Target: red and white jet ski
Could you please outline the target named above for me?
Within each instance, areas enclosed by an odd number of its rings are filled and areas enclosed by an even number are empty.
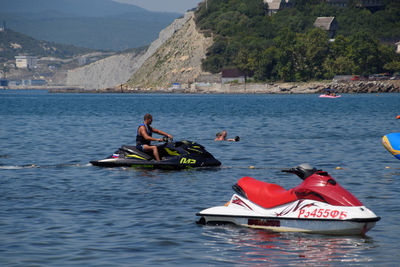
[[[263,182],[250,177],[243,177],[232,187],[236,192],[225,206],[212,207],[201,211],[195,215],[201,216],[199,224],[232,224],[254,228],[258,228],[281,232],[298,232],[339,235],[363,235],[375,225],[380,219],[349,192],[339,185],[327,172],[315,169],[308,164],[303,164],[296,167],[282,171],[296,174],[303,180],[301,184],[289,190],[285,189],[279,185]]]

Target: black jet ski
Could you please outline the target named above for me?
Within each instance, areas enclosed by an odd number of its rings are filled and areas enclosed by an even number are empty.
[[[134,146],[124,145],[113,154],[105,159],[94,161],[89,161],[92,165],[104,167],[132,167],[149,168],[172,169],[181,169],[197,167],[205,167],[220,166],[221,162],[216,159],[200,144],[190,141],[185,140],[174,142],[164,138],[165,143],[157,145],[161,161],[156,161],[152,153],[151,152],[147,153],[141,151]]]

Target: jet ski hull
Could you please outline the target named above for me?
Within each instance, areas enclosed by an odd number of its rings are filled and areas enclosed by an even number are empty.
[[[337,235],[363,235],[376,225],[376,221],[369,222],[369,221],[360,222],[354,221],[335,221],[309,220],[299,220],[279,219],[271,217],[244,217],[242,218],[234,216],[230,217],[228,216],[202,215],[203,224],[232,224],[251,228],[262,229],[277,232],[297,232],[318,234]]]
[[[222,163],[215,159],[207,160],[201,160],[182,158],[171,159],[158,161],[154,160],[149,160],[127,159],[121,159],[117,158],[117,159],[110,158],[96,161],[90,161],[91,165],[102,167],[133,167],[142,168],[157,169],[155,168],[162,169],[186,169],[200,167],[213,167],[220,166]]]
[[[376,222],[380,220],[375,214],[364,206],[356,207],[333,206],[322,202],[311,200],[299,200],[270,209],[265,209],[238,195],[234,194],[229,203],[225,206],[219,206],[206,209],[196,214],[201,217],[198,222],[202,224],[232,224],[251,228],[264,229],[276,232],[296,232],[337,235],[362,235],[375,226]]]

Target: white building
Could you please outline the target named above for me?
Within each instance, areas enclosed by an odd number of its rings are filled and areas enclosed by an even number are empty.
[[[2,25],[0,25],[0,32],[2,32],[6,31],[6,24],[4,20]]]
[[[36,56],[15,56],[16,62],[16,67],[19,68],[36,68],[37,66],[38,60]]]
[[[84,56],[80,56],[78,59],[78,62],[79,66],[82,66],[87,64],[88,62],[88,58]]]

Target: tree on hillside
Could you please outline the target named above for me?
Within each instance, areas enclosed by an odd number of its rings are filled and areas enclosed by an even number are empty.
[[[257,66],[254,72],[254,74],[253,78],[257,81],[273,81],[277,78],[276,67],[278,60],[278,49],[274,46],[272,46],[268,48],[262,51],[262,52],[258,57]]]
[[[305,81],[313,79],[322,79],[324,76],[324,71],[323,64],[325,59],[329,52],[329,47],[328,36],[326,32],[322,30],[317,28],[313,28],[303,35],[297,37],[296,54],[296,80],[301,80]]]
[[[248,75],[253,75],[253,79],[259,81],[275,80],[290,81],[330,78],[338,74],[368,74],[386,71],[394,71],[397,67],[398,58],[393,49],[381,43],[384,39],[393,43],[400,40],[400,1],[387,0],[387,6],[383,9],[376,12],[361,8],[354,1],[352,6],[347,8],[332,6],[323,1],[317,0],[293,0],[291,8],[284,9],[271,16],[267,14],[262,0],[209,0],[207,9],[203,3],[196,12],[196,18],[197,24],[200,29],[214,32],[215,43],[208,50],[207,57],[203,62],[203,69],[215,73],[219,72],[224,68],[238,67]],[[313,24],[317,16],[335,16],[340,26],[335,41],[329,42],[325,31],[314,28]]]
[[[381,69],[379,65],[379,55],[378,44],[377,40],[372,37],[369,33],[361,32],[356,34],[351,37],[351,43],[349,49],[349,55],[348,53],[349,58],[353,60],[355,67],[354,72],[364,74],[377,73]]]
[[[296,42],[296,35],[288,29],[285,31],[281,31],[275,39],[274,37],[274,43],[277,48],[277,56],[276,54],[277,60],[276,69],[277,79],[285,81],[295,81],[295,52],[294,50]]]

